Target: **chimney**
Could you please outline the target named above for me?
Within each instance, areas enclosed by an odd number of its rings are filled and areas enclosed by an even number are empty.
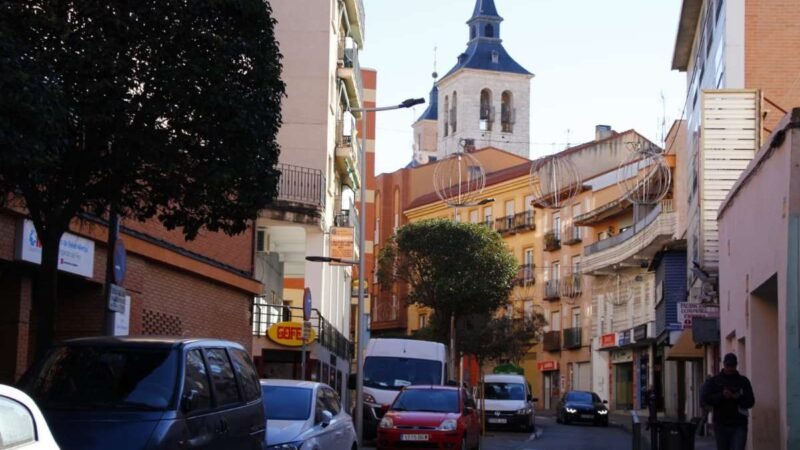
[[[612,136],[616,132],[608,125],[596,125],[595,130],[595,140],[598,141]]]

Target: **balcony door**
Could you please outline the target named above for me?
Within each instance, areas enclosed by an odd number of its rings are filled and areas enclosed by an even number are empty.
[[[560,214],[558,213],[554,213],[553,216],[553,222],[552,224],[553,228],[552,230],[556,239],[560,239],[561,233],[561,221]]]
[[[505,223],[506,228],[510,228],[513,226],[513,222],[515,213],[515,201],[511,200],[505,202],[505,214],[506,218]]]
[[[561,312],[559,311],[554,311],[552,312],[551,313],[551,318],[550,327],[551,331],[560,331],[561,329]]]
[[[581,307],[577,307],[572,309],[572,328],[580,328],[581,326]]]

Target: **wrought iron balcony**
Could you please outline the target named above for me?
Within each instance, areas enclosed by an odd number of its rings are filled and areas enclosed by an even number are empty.
[[[299,206],[316,209],[321,211],[325,208],[326,200],[326,178],[321,170],[287,164],[278,164],[277,168],[282,172],[279,180],[277,201]]]
[[[341,50],[342,65],[337,70],[337,76],[344,80],[349,102],[351,108],[361,108],[363,99],[363,84],[359,62],[359,50],[357,46],[346,47]]]
[[[550,352],[559,352],[561,349],[561,331],[549,331],[544,333],[543,340],[543,350]]]
[[[490,229],[495,229],[494,226],[494,222],[491,216],[488,216],[484,218],[484,220],[480,223]]]
[[[563,340],[564,338],[563,347],[565,349],[577,349],[582,347],[582,328],[578,327],[568,328],[563,330]]]
[[[562,281],[561,290],[560,295],[572,298],[580,296],[582,292],[582,274],[579,272],[574,272],[570,274],[565,276]]]
[[[360,144],[354,135],[356,124],[355,120],[351,115],[347,115],[337,121],[336,134],[335,164],[338,172],[346,184],[354,190],[358,189],[361,181],[359,172]]]
[[[517,233],[523,231],[535,230],[535,221],[534,210],[524,212],[499,218],[495,221],[495,228],[499,233],[504,234]]]
[[[573,245],[582,242],[582,231],[580,227],[573,226],[569,226],[564,230],[563,237],[563,243],[566,245]]]
[[[534,268],[534,264],[524,264],[521,265],[517,275],[514,280],[514,284],[518,286],[522,286],[535,284]]]
[[[544,250],[550,252],[561,249],[561,244],[560,235],[554,231],[550,231],[545,233],[544,237],[545,245]]]
[[[551,301],[560,299],[560,295],[561,281],[557,279],[545,281],[544,291],[544,295],[543,299],[546,300]]]

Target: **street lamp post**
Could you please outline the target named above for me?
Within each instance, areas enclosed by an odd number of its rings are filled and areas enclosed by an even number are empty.
[[[366,213],[366,185],[367,113],[385,111],[406,108],[425,103],[425,98],[410,98],[397,105],[384,107],[362,108],[352,108],[348,110],[352,113],[362,113],[361,122],[362,143],[360,155],[359,174],[361,182],[360,188],[359,219],[359,261],[343,260],[335,258],[315,257],[306,257],[309,261],[330,262],[358,265],[358,316],[359,326],[357,332],[358,345],[356,347],[356,400],[355,423],[359,443],[363,445],[363,343],[365,332],[364,322],[365,296],[364,288],[365,280],[365,257]]]

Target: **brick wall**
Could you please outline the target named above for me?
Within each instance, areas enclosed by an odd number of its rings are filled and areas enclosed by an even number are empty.
[[[211,232],[203,229],[193,241],[186,241],[181,230],[167,230],[156,219],[144,222],[124,221],[123,226],[144,233],[154,238],[163,240],[182,248],[207,257],[249,273],[253,273],[253,253],[254,231],[251,225],[245,232],[235,236],[228,236],[221,232]]]
[[[746,0],[745,5],[745,79],[747,88],[760,88],[765,96],[787,111],[800,104],[800,58],[795,57],[800,46],[800,11],[797,0]],[[767,116],[764,125],[772,131],[784,114],[773,107],[766,107]]]

